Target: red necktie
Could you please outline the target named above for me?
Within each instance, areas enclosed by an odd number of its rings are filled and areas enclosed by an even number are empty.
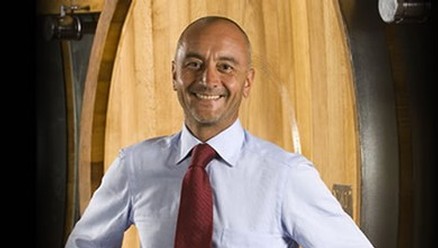
[[[181,194],[180,203],[175,239],[175,248],[211,248],[211,244],[213,227],[212,193],[208,175],[205,170],[205,166],[216,156],[216,151],[207,144],[198,144],[192,151],[192,158],[191,163],[184,177]]]

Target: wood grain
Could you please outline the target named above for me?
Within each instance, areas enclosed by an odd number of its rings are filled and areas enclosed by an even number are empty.
[[[115,55],[119,42],[120,32],[128,9],[130,5],[130,1],[124,0],[107,0],[105,4],[97,26],[96,32],[92,47],[84,89],[83,103],[81,115],[80,127],[79,170],[79,202],[80,212],[82,213],[87,205],[92,194],[99,184],[104,171],[105,127],[109,92],[109,88],[111,81]]]

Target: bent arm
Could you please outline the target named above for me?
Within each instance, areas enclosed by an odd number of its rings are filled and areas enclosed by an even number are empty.
[[[131,225],[130,216],[130,212],[131,206],[128,177],[124,163],[123,154],[120,154],[118,158],[114,161],[104,176],[101,184],[92,197],[84,213],[74,227],[66,243],[66,248],[82,248],[91,247],[96,248],[101,247],[109,248],[121,247],[124,233],[127,228]]]
[[[282,205],[282,222],[288,234],[303,247],[334,247],[341,248],[346,247],[369,248],[373,246],[364,234],[349,215],[343,210],[340,204],[321,179],[316,169],[310,164],[303,163],[296,166],[291,166],[287,177],[284,192],[284,199]]]

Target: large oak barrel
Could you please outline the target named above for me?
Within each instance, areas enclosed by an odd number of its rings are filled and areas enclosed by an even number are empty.
[[[107,0],[104,5],[97,29],[86,82],[81,125],[80,182],[81,212],[85,208],[92,193],[100,182],[100,178],[120,148],[146,138],[176,132],[181,128],[183,119],[182,112],[171,84],[171,65],[178,36],[184,27],[193,20],[204,15],[223,15],[234,19],[247,31],[253,46],[253,57],[256,74],[255,82],[249,98],[244,101],[241,110],[241,122],[252,133],[275,143],[290,151],[301,153],[313,161],[328,187],[346,190],[342,192],[343,203],[358,224],[360,220],[361,183],[358,120],[356,109],[356,100],[349,51],[338,1],[250,1],[238,0],[216,1],[201,1]],[[134,227],[125,236],[124,247],[138,247],[138,241]]]

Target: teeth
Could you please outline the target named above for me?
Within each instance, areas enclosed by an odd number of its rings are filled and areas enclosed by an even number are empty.
[[[210,100],[216,100],[220,98],[220,95],[205,95],[196,93],[196,96],[201,99]]]

